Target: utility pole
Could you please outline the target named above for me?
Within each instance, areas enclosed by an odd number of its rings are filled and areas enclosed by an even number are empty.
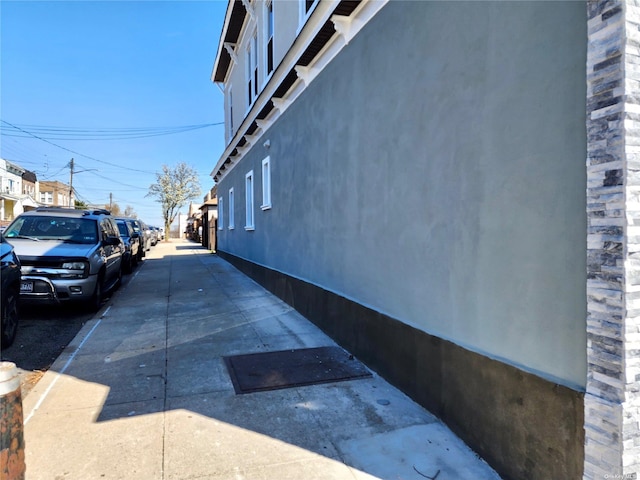
[[[112,206],[113,202],[112,203],[113,198],[113,194],[111,192],[110,195],[110,199],[109,208],[110,212],[112,210]]]
[[[70,209],[73,206],[72,201],[73,183],[74,163],[74,159],[72,158],[69,165],[70,169],[70,178],[69,199],[69,205]]]
[[[74,208],[73,199],[72,200],[73,192],[73,183],[74,167],[75,165],[74,160],[72,157],[69,164],[70,172],[69,195],[69,206],[70,208]],[[85,169],[81,170],[75,171],[75,173],[80,173],[90,171],[94,171],[97,169]]]

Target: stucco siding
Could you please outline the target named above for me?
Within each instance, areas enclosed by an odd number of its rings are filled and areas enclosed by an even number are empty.
[[[438,337],[581,390],[586,380],[586,233],[585,111],[586,11],[582,2],[393,2],[389,3],[316,78],[265,135],[271,145],[268,150],[259,143],[219,184],[220,196],[234,186],[236,229],[219,231],[219,249],[330,290]],[[252,168],[255,175],[255,231],[244,231],[244,178]],[[261,212],[261,160],[268,155],[271,159],[272,209]]]

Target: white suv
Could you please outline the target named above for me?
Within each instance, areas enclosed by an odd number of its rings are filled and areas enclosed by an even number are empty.
[[[107,210],[80,210],[52,207],[42,207],[19,215],[5,230],[4,235],[13,245],[22,265],[22,276],[20,294],[21,301],[32,302],[57,303],[69,301],[80,301],[88,303],[95,311],[99,308],[105,293],[119,286],[122,276],[122,257],[124,249],[115,221]]]

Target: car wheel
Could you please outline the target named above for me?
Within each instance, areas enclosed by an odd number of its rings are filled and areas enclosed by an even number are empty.
[[[104,290],[104,275],[105,274],[101,273],[98,278],[94,292],[91,298],[88,303],[89,310],[96,311],[100,309],[102,301]]]
[[[4,349],[8,347],[14,342],[17,332],[19,319],[18,310],[18,294],[15,292],[10,292],[6,300],[5,311],[3,312],[3,316],[1,338],[1,345]]]
[[[133,269],[133,255],[128,255],[126,260],[123,260],[123,268],[125,273],[131,273]]]

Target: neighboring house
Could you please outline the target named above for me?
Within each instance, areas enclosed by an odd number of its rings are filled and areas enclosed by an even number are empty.
[[[37,177],[35,173],[27,170],[26,169],[22,175],[22,193],[34,199],[36,198],[37,186]]]
[[[27,175],[28,180],[25,182],[23,179],[27,171],[18,165],[4,159],[0,159],[0,226],[6,226],[18,215],[22,213],[26,210],[36,208],[37,204],[34,200],[32,195],[25,190],[25,184],[29,187],[31,176]],[[35,173],[32,177],[35,178]]]
[[[75,195],[70,194],[70,185],[57,181],[39,181],[39,203],[46,206],[56,206],[65,207],[74,206]]]
[[[205,196],[203,200],[205,202],[200,206],[203,231],[202,231],[201,244],[206,248],[213,251],[216,251],[216,236],[218,212],[218,200],[216,194],[216,187],[214,186]]]
[[[226,146],[212,172],[218,195],[217,253],[259,281],[308,317],[374,370],[439,416],[506,479],[636,478],[640,471],[640,153],[637,140],[640,136],[640,8],[628,1],[556,2],[271,1],[229,1],[212,76],[225,94]]]

